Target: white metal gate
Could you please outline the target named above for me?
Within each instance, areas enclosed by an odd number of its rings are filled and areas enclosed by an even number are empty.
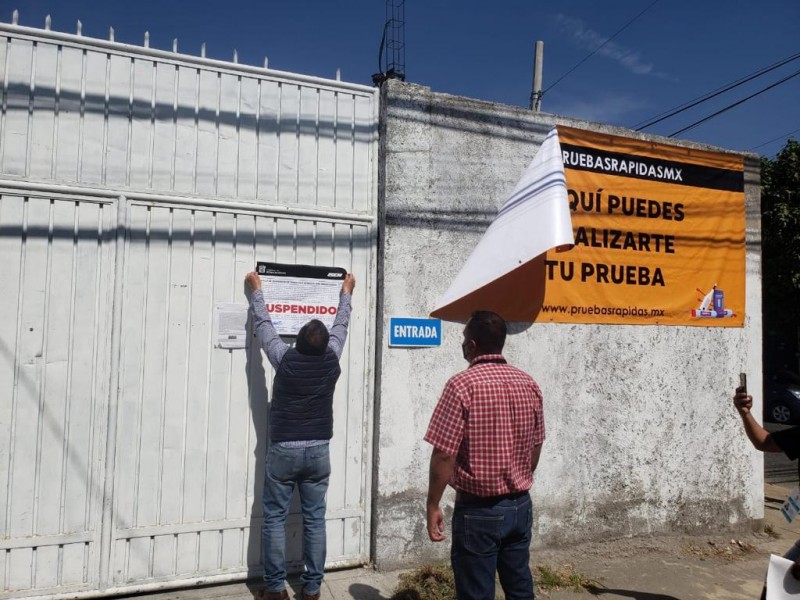
[[[86,197],[29,196],[4,190],[0,194],[0,442],[0,555],[0,576],[5,597],[36,589],[81,590],[98,586],[105,441],[109,372],[111,320],[108,308],[112,298],[114,267],[113,246],[103,242],[117,220],[113,204]]]
[[[242,279],[258,260],[342,266],[358,276],[350,333],[335,398],[331,482],[328,497],[328,566],[359,564],[369,559],[369,537],[374,301],[377,132],[377,94],[373,89],[0,23],[0,64],[3,89],[0,125],[0,417],[0,598],[60,594],[84,595],[149,589],[190,582],[232,579],[257,574],[260,557],[260,500],[266,442],[266,402],[272,374],[259,349],[225,350],[212,348],[212,310],[216,302],[245,302]],[[289,518],[288,559],[297,562],[301,554],[299,506],[295,505]]]
[[[247,352],[212,349],[212,314],[216,302],[244,302],[243,276],[259,260],[306,264],[337,264],[357,273],[369,271],[371,236],[368,222],[271,216],[252,212],[135,202],[130,207],[125,255],[115,481],[113,564],[114,583],[237,572],[258,567],[266,424],[267,387],[272,378],[271,368],[257,347]],[[343,371],[334,396],[335,435],[331,445],[332,473],[328,497],[328,564],[357,564],[365,559],[365,501],[368,406],[368,320],[364,311],[355,310],[342,363]],[[290,518],[288,560],[300,561],[300,522],[297,505]],[[366,294],[356,298],[359,307]]]

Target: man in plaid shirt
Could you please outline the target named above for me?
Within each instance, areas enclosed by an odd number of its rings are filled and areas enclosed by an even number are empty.
[[[506,337],[506,324],[499,315],[488,311],[476,311],[464,327],[463,355],[470,367],[450,378],[434,411],[424,440],[432,445],[427,503],[427,528],[430,539],[436,543],[444,540],[444,518],[439,503],[448,482],[456,491],[452,528],[451,558],[458,600],[493,600],[495,596],[495,575],[496,571],[507,600],[529,600],[534,597],[533,580],[529,564],[532,523],[532,508],[529,492],[545,435],[541,390],[529,375],[507,364],[501,353]]]

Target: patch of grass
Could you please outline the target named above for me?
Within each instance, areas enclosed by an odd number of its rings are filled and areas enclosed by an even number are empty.
[[[399,582],[390,600],[452,600],[456,597],[453,571],[449,565],[440,564],[436,565],[425,565],[417,569],[399,575]]]
[[[398,584],[389,600],[456,600],[456,595],[453,570],[449,564],[429,564],[414,570],[400,574]]]
[[[775,530],[774,526],[770,523],[766,523],[764,526],[764,533],[771,537],[776,539],[781,537],[779,533]]]
[[[534,570],[535,572],[535,582],[538,589],[544,591],[571,590],[577,592],[582,592],[586,586],[593,582],[582,574],[576,571],[573,565],[567,564],[560,567],[554,568],[544,565],[537,565]]]

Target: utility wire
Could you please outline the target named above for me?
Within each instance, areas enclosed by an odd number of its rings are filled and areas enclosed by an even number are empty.
[[[667,136],[668,137],[673,137],[692,129],[701,124],[737,106],[795,77],[800,75],[800,70],[799,70],[785,77],[755,93],[727,106],[720,110],[715,112],[710,115],[691,124]]]
[[[702,103],[752,80],[760,76],[770,72],[788,63],[800,58],[800,52],[773,64],[769,65],[717,89],[696,98],[674,108],[655,116],[640,122],[633,126],[636,131],[640,131],[687,110]]]
[[[622,27],[610,37],[608,38],[594,50],[575,65],[560,77],[552,84],[543,91],[541,93],[542,96],[579,67],[634,22],[661,0],[654,0],[650,5],[630,20]]]
[[[800,128],[794,130],[784,134],[777,137],[755,146],[748,149],[751,150],[755,150],[762,147],[777,141],[788,137],[795,133],[800,132]]]

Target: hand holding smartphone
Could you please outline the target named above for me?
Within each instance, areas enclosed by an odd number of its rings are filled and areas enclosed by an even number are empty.
[[[746,373],[740,373],[739,380],[739,385],[734,396],[734,405],[741,416],[743,417],[749,413],[752,406],[752,399],[747,394]]]

